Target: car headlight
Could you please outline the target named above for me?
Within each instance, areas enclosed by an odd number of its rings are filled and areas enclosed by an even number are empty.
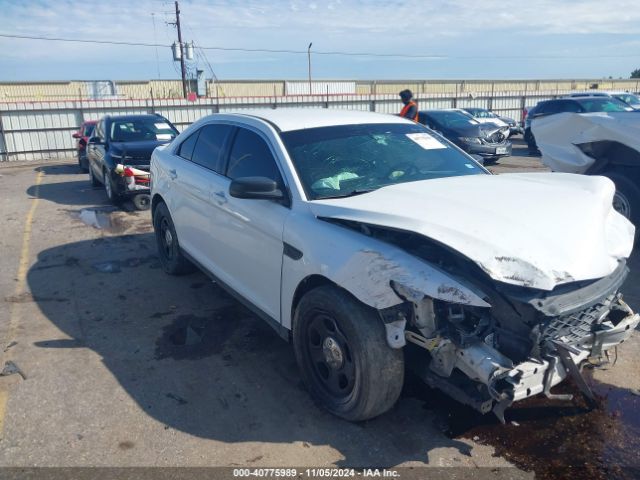
[[[476,144],[480,144],[481,142],[479,138],[475,137],[459,137],[459,141],[460,140],[465,143]]]

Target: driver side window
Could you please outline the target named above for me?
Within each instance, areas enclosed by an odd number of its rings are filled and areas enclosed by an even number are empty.
[[[229,161],[227,169],[227,177],[234,179],[245,177],[265,177],[276,181],[278,185],[283,186],[283,181],[277,166],[276,160],[272,154],[270,149],[265,140],[256,133],[244,128],[239,128],[232,147],[229,157]]]

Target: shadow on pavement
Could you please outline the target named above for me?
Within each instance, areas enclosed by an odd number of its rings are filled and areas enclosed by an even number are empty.
[[[435,413],[423,408],[423,402],[405,395],[392,411],[376,419],[356,424],[343,421],[323,411],[314,404],[301,383],[292,349],[267,326],[200,273],[182,277],[168,277],[159,266],[155,253],[155,241],[152,233],[102,238],[63,245],[42,251],[28,274],[28,283],[34,299],[46,317],[72,339],[43,341],[35,345],[41,348],[90,348],[101,356],[105,365],[144,412],[167,426],[196,436],[227,442],[301,442],[305,445],[330,445],[344,456],[341,466],[393,466],[406,461],[428,462],[428,452],[434,448],[451,447],[466,455],[471,454],[467,443],[447,438],[434,424],[438,419]]]
[[[45,165],[34,168],[36,172],[42,172],[47,175],[64,175],[77,174],[84,178],[88,179],[88,174],[80,169],[77,163],[73,164],[69,163],[70,164],[64,163],[66,164],[52,165]]]

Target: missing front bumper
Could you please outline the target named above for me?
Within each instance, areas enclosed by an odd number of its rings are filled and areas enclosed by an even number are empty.
[[[579,370],[586,363],[601,359],[607,352],[628,339],[640,322],[640,315],[634,313],[619,299],[619,303],[628,314],[614,324],[608,320],[598,325],[598,329],[585,337],[576,345],[565,344],[561,339],[548,343],[544,359],[530,359],[516,365],[493,348],[482,342],[460,348],[447,339],[426,339],[412,332],[407,332],[406,340],[431,352],[432,360],[427,368],[418,373],[430,386],[441,389],[457,400],[484,413],[492,410],[504,423],[504,411],[515,402],[543,393],[550,398],[571,400],[571,396],[554,395],[550,389],[572,375],[584,395],[592,402],[593,397]]]

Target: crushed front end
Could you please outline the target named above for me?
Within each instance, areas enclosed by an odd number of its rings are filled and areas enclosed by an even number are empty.
[[[486,281],[482,287],[487,295],[490,308],[451,304],[423,296],[407,289],[400,284],[393,285],[394,291],[409,303],[410,308],[404,307],[409,316],[405,336],[407,341],[421,347],[412,362],[415,371],[430,385],[443,390],[456,399],[485,413],[492,410],[503,422],[505,409],[514,402],[542,393],[551,398],[571,398],[553,394],[550,389],[571,375],[586,396],[592,398],[589,388],[581,377],[580,370],[587,363],[597,365],[608,359],[608,353],[630,337],[640,319],[623,300],[619,290],[629,271],[622,261],[610,276],[595,281],[564,284],[549,292]],[[425,363],[424,350],[428,352]]]

